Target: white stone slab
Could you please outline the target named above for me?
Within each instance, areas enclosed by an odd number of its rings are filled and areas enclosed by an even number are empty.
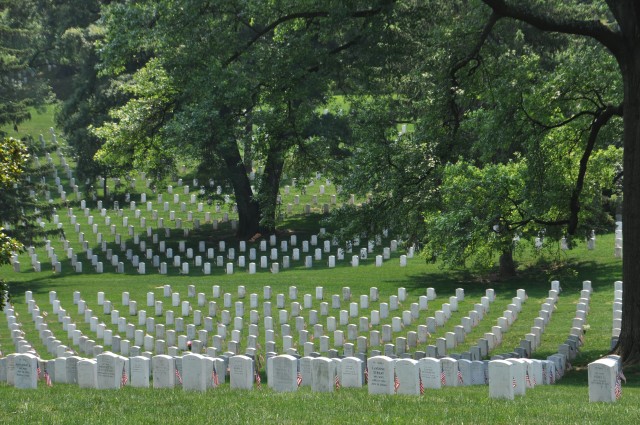
[[[368,390],[369,394],[394,394],[394,361],[390,358],[386,356],[375,356],[368,359]]]
[[[510,362],[502,360],[495,360],[490,362],[489,363],[489,394],[490,398],[514,400],[513,373],[513,366]]]

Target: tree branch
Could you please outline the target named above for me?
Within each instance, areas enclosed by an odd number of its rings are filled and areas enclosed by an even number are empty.
[[[602,22],[598,20],[587,21],[583,20],[556,18],[539,12],[539,11],[522,4],[509,4],[504,0],[481,0],[486,4],[492,8],[493,12],[500,16],[507,17],[521,21],[533,26],[543,31],[547,31],[586,36],[594,38],[606,47],[617,57],[621,54],[623,41],[622,36],[619,31],[614,31]]]
[[[333,49],[326,54],[330,55],[334,55],[339,53],[350,48],[358,43],[363,37],[359,35],[353,39]],[[313,66],[306,70],[310,73],[319,71],[322,64],[320,63]]]
[[[524,105],[524,99],[521,92],[521,108],[527,118],[532,122],[545,130],[549,130],[561,127],[583,116],[588,115],[594,116],[597,114],[592,111],[581,111],[558,123],[552,124],[546,124],[536,119],[528,113]]]
[[[474,71],[479,66],[480,60],[478,59],[479,53],[495,25],[500,18],[500,16],[494,12],[492,12],[480,35],[479,39],[468,55],[456,62],[452,67],[450,71],[451,86],[450,93],[450,107],[453,118],[453,130],[455,134],[460,126],[460,109],[456,101],[456,88],[458,84],[456,73],[474,59],[479,63],[474,67]]]
[[[568,229],[568,235],[574,235],[578,225],[578,214],[580,210],[580,204],[579,199],[584,183],[588,162],[593,151],[600,129],[609,122],[613,116],[622,116],[623,109],[621,105],[614,106],[610,105],[599,112],[593,121],[585,149],[580,161],[578,177],[570,201],[570,215]]]
[[[260,30],[249,40],[242,50],[235,52],[225,63],[225,67],[227,66],[236,60],[254,44],[264,36],[269,33],[275,30],[278,26],[290,21],[298,19],[303,19],[326,18],[331,14],[326,11],[316,11],[314,12],[298,12],[283,16],[277,19]],[[350,16],[354,18],[365,18],[374,16],[380,13],[383,10],[380,6],[379,8],[363,10],[353,12]]]
[[[459,70],[465,66],[471,61],[477,58],[481,49],[496,23],[502,17],[493,11],[483,29],[479,39],[472,50],[468,54],[468,55],[454,64],[451,69],[450,74],[455,86],[457,85],[456,74]]]

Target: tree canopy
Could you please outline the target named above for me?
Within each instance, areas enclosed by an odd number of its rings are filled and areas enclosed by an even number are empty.
[[[625,318],[620,351],[629,359],[640,359],[640,320],[633,313],[640,296],[639,267],[626,259],[640,256],[632,242],[640,238],[638,181],[640,111],[640,6],[632,0],[546,1],[531,3],[501,0],[358,1],[146,0],[133,2],[104,2],[98,21],[97,2],[86,12],[59,24],[57,48],[75,52],[57,57],[78,71],[76,90],[59,116],[79,158],[88,158],[86,176],[143,169],[159,181],[186,162],[203,175],[215,176],[233,188],[240,218],[239,237],[247,238],[259,231],[277,229],[276,200],[283,174],[316,166],[340,185],[344,197],[354,194],[364,201],[361,206],[348,206],[333,215],[337,236],[347,240],[357,235],[391,230],[409,243],[422,243],[428,256],[454,266],[470,262],[488,267],[499,257],[500,272],[515,273],[514,249],[540,238],[547,245],[563,239],[573,247],[593,231],[611,230],[617,214],[623,213],[624,243]],[[43,16],[57,16],[54,12],[38,15],[34,6],[21,11],[42,30]],[[16,9],[2,15],[7,23],[21,22]],[[27,61],[13,54],[14,72],[25,69]],[[17,123],[26,117],[15,110],[5,122]]]

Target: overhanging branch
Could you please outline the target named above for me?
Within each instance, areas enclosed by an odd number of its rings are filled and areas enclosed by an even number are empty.
[[[492,8],[493,12],[501,16],[515,19],[531,25],[543,31],[547,31],[586,36],[594,38],[610,50],[617,57],[621,54],[621,50],[623,42],[621,34],[613,30],[608,26],[599,20],[578,20],[572,19],[554,18],[526,5],[526,3],[514,4],[509,4],[504,0],[481,0],[486,4]]]
[[[590,132],[585,149],[580,161],[578,177],[570,201],[570,215],[568,229],[568,235],[574,235],[578,225],[578,214],[580,210],[580,205],[579,198],[583,188],[588,162],[595,146],[600,129],[608,123],[613,116],[622,116],[623,109],[622,105],[613,106],[609,105],[598,113],[594,119],[591,127]]]
[[[331,14],[326,11],[308,11],[306,12],[298,12],[283,16],[274,21],[255,33],[247,43],[242,50],[235,52],[225,63],[225,67],[227,66],[236,60],[254,44],[267,34],[275,30],[279,26],[287,22],[299,19],[305,19],[326,18]],[[353,18],[365,18],[375,16],[384,10],[380,7],[378,8],[362,10],[353,12],[350,16]]]

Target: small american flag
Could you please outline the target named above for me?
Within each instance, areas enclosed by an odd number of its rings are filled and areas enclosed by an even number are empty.
[[[458,369],[457,373],[457,377],[459,385],[460,384],[464,384],[463,377],[462,378],[462,374]]]
[[[550,382],[551,384],[555,384],[555,370],[550,370]]]
[[[400,383],[398,378],[396,374],[394,372],[394,390],[397,394],[397,392],[400,386]]]
[[[335,377],[335,386],[336,390],[338,390],[342,387],[341,386],[339,375],[336,374]]]
[[[619,374],[616,379],[615,387],[614,388],[615,396],[616,400],[618,400],[622,397],[621,378]]]
[[[368,373],[368,369],[366,366],[364,373],[365,384],[366,383],[368,383],[369,374]]]
[[[527,387],[531,388],[533,387],[528,371],[527,371],[525,375],[525,378]]]
[[[256,385],[258,389],[261,389],[261,379],[260,375],[256,370],[255,377]]]
[[[51,387],[53,386],[52,383],[51,378],[48,372],[45,369],[44,375],[45,381],[47,386]]]
[[[180,373],[177,367],[175,369],[175,376],[179,383],[179,384],[183,384],[183,381]]]
[[[216,388],[219,384],[219,378],[215,366],[214,366],[212,374],[212,378],[214,386],[216,386]]]
[[[40,379],[41,375],[41,369],[40,364],[41,363],[37,362],[37,379]],[[1,353],[0,351],[0,355],[1,357]]]
[[[297,386],[300,387],[302,383],[302,376],[300,372],[298,370],[297,377]]]
[[[423,383],[420,372],[419,375],[419,385],[420,395],[423,395],[424,393],[424,387]]]
[[[124,364],[123,366],[121,378],[121,387],[127,386],[126,385],[128,381],[128,377],[125,368]]]
[[[442,371],[440,377],[441,384],[442,386],[446,386],[446,376],[444,372],[445,371]]]

